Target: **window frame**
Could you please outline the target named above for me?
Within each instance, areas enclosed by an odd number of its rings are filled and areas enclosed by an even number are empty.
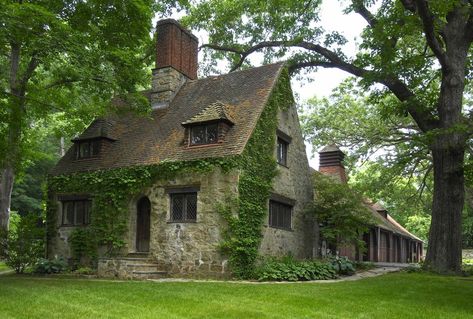
[[[83,140],[75,142],[75,160],[80,160],[84,159],[97,158],[100,154],[101,148],[101,144],[100,140],[92,139],[94,140]],[[88,152],[87,156],[82,155],[82,147],[85,146]]]
[[[90,224],[91,220],[92,204],[92,200],[88,198],[81,199],[65,199],[61,200],[61,227],[75,227],[86,226]],[[84,204],[83,209],[83,214],[82,221],[78,223],[78,203]],[[72,221],[69,221],[66,215],[68,213],[66,207],[71,204],[73,208],[72,215]],[[67,219],[67,224],[66,222]]]
[[[294,206],[288,203],[283,202],[272,199],[269,200],[268,224],[268,226],[272,228],[290,231],[294,230],[293,229],[293,208]],[[289,226],[285,225],[284,222],[284,215],[282,219],[283,221],[282,223],[278,223],[279,216],[278,218],[277,214],[279,213],[283,214],[288,213],[289,213]],[[274,221],[275,219],[273,215],[274,211],[274,206],[275,206],[280,210],[276,212],[276,221]],[[287,211],[281,211],[282,208],[287,209]]]
[[[276,147],[277,153],[277,162],[278,164],[283,166],[288,167],[287,163],[289,143],[284,139],[278,136],[277,139],[277,149]]]
[[[198,194],[199,188],[190,187],[188,188],[172,189],[168,189],[167,192],[169,195],[169,218],[168,223],[197,223],[198,207]],[[174,206],[174,200],[178,196],[183,196],[182,210],[181,214],[183,219],[174,219],[174,212],[173,214]],[[189,206],[188,201],[191,196],[194,197],[195,203],[195,213],[194,211],[195,218],[188,218],[189,212],[188,213]]]
[[[217,144],[219,141],[220,126],[218,122],[215,122],[211,123],[203,123],[195,125],[190,126],[189,129],[189,146],[193,146],[212,145]],[[193,140],[194,132],[194,130],[204,127],[204,135],[203,142],[199,143],[195,143]],[[215,139],[213,141],[209,141],[209,127],[215,127],[216,131]]]

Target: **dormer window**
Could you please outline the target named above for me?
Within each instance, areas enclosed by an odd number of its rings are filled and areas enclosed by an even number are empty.
[[[84,159],[96,157],[99,155],[100,149],[100,141],[98,140],[86,140],[84,141],[76,142],[76,146],[75,158],[78,159]]]
[[[225,136],[226,134],[234,124],[233,120],[231,118],[227,113],[227,106],[221,102],[217,101],[207,106],[201,111],[181,124],[186,128],[186,139],[188,139],[185,143],[189,146],[213,145],[221,143],[224,143]]]
[[[190,145],[198,145],[213,144],[218,142],[218,122],[213,124],[200,125],[190,126]]]
[[[113,121],[111,120],[100,118],[93,121],[89,127],[79,136],[71,140],[74,144],[73,152],[72,156],[74,160],[91,159],[98,158],[100,154],[107,150],[111,143],[116,140],[110,135],[113,125]]]

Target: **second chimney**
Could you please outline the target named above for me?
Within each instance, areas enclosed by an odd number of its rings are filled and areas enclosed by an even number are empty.
[[[181,87],[188,79],[193,80],[197,78],[197,71],[198,65],[197,61],[198,51],[198,39],[191,33],[182,27],[176,20],[170,19],[158,21],[156,28],[157,37],[156,46],[156,66],[152,74],[152,90],[151,101],[153,109],[164,108],[168,107],[170,103]]]
[[[334,179],[343,183],[347,183],[347,178],[345,169],[343,165],[343,161],[345,154],[334,144],[333,144],[323,148],[323,149],[319,151],[319,172],[325,175],[333,177]]]

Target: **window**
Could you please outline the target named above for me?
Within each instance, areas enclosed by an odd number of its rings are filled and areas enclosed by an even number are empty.
[[[86,200],[72,200],[62,201],[62,225],[67,226],[75,226],[86,225],[90,223],[91,200]]]
[[[292,206],[290,205],[281,203],[276,201],[270,200],[269,205],[269,226],[274,228],[278,228],[290,230],[292,229]]]
[[[197,192],[191,192],[187,193],[170,193],[171,208],[170,217],[171,221],[182,222],[192,222],[196,221],[197,213]]]
[[[76,159],[82,159],[94,157],[98,156],[100,147],[100,145],[99,141],[95,140],[96,141],[86,141],[76,142]]]
[[[287,158],[288,142],[279,137],[278,136],[277,143],[277,160],[278,164],[282,165],[287,166]]]
[[[214,124],[204,125],[192,126],[190,129],[190,145],[197,145],[214,144],[218,142],[218,124]]]

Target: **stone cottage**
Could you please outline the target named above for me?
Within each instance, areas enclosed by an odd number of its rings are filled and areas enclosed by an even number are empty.
[[[371,213],[374,224],[363,237],[366,249],[363,253],[352,246],[348,246],[330,247],[334,250],[338,251],[339,255],[347,257],[352,260],[388,263],[398,263],[419,262],[423,255],[423,241],[419,238],[407,230],[394,219],[380,203],[373,203],[366,201],[365,204],[367,210]],[[319,172],[325,175],[330,176],[335,180],[341,183],[347,183],[347,177],[343,163],[344,153],[335,145],[330,145],[323,148],[319,151],[319,155],[320,163]],[[322,252],[327,248],[322,240]]]
[[[233,199],[256,197],[240,203],[240,211],[233,209],[233,217],[244,219],[249,232],[258,232],[250,246],[255,245],[259,255],[276,256],[292,255],[298,258],[311,258],[317,251],[317,224],[305,212],[313,196],[311,176],[298,118],[284,64],[273,64],[218,76],[199,79],[197,75],[198,39],[174,20],[164,20],[157,23],[156,67],[152,72],[151,90],[142,92],[153,108],[149,117],[132,114],[111,115],[96,120],[79,136],[72,141],[73,145],[52,171],[52,178],[81,178],[92,172],[102,172],[134,167],[171,167],[170,163],[191,163],[208,169],[188,170],[154,180],[140,189],[133,189],[121,208],[125,212],[126,226],[121,238],[124,243],[115,257],[109,257],[99,246],[98,273],[128,278],[191,274],[195,275],[226,276],[229,272],[228,256],[222,252],[221,245],[229,226],[227,221],[219,211],[219,205],[231,205]],[[51,186],[49,199],[53,213],[49,219],[48,234],[48,255],[72,258],[73,253],[70,243],[70,236],[76,229],[84,229],[98,222],[101,212],[94,203],[101,194],[86,187],[79,191]],[[264,213],[260,223],[250,224],[251,216],[243,217],[242,211],[258,211],[262,208]],[[274,176],[261,178],[265,166],[274,170]],[[114,103],[119,107],[126,107],[126,99],[115,99]],[[269,192],[259,195],[257,190],[264,187],[269,181]],[[236,164],[224,166],[225,161]],[[101,229],[108,225],[102,222]]]

